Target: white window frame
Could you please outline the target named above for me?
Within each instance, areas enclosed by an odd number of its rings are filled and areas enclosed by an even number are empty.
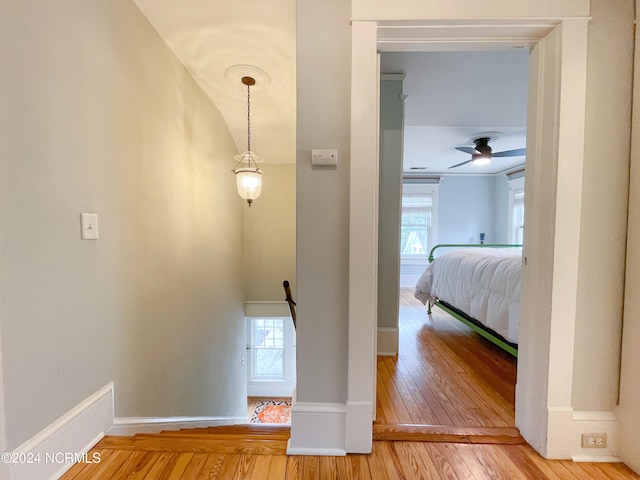
[[[296,337],[292,319],[288,317],[256,316],[252,317],[246,317],[247,333],[247,396],[268,396],[285,397],[291,396],[296,384]],[[255,319],[282,319],[284,327],[283,338],[284,342],[283,355],[284,377],[280,378],[259,377],[255,375],[255,362],[253,334],[254,330],[253,325]]]
[[[524,205],[524,190],[525,180],[523,176],[519,178],[508,181],[509,194],[508,209],[508,243],[514,244],[518,243],[515,235],[516,225],[514,225],[515,218],[514,217],[514,207],[518,205]],[[523,226],[520,228],[524,228],[524,224]]]
[[[429,250],[437,244],[438,232],[438,208],[439,184],[435,183],[412,183],[404,182],[403,187],[402,196],[430,196],[432,201],[431,210],[431,217],[430,234],[427,240],[427,248],[424,255],[417,256],[417,255],[406,256],[399,252],[400,255],[401,265],[426,265],[428,261]]]

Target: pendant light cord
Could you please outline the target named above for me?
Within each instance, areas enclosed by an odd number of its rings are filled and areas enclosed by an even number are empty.
[[[250,85],[247,85],[247,136],[248,134],[247,144],[248,146],[246,151],[251,152],[251,141],[250,120]]]

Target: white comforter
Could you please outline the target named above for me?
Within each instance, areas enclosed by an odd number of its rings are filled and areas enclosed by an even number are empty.
[[[513,343],[518,343],[520,312],[520,280],[522,256],[520,248],[470,248],[453,251],[439,256],[428,266],[416,285],[415,296],[424,303],[439,299],[464,312]]]

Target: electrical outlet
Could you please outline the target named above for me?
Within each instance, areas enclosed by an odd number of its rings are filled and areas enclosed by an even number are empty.
[[[607,444],[607,437],[606,433],[582,433],[582,448],[606,448]]]

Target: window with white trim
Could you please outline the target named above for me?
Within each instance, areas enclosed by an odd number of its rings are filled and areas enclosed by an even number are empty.
[[[508,223],[509,227],[509,243],[518,244],[522,244],[524,236],[524,177],[523,177],[509,181],[509,219]]]
[[[423,259],[427,257],[431,248],[435,243],[435,236],[436,225],[438,184],[406,184],[403,186],[400,239],[400,255],[402,260],[415,259]]]
[[[248,396],[290,396],[295,385],[296,377],[295,366],[296,346],[295,331],[290,317],[247,317],[248,337]]]

